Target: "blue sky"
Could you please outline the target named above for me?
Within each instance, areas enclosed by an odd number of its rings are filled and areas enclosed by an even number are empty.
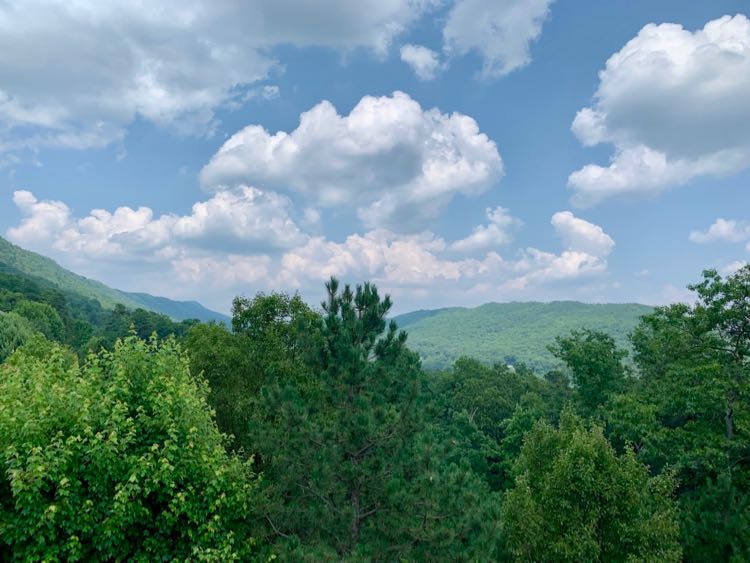
[[[747,1],[385,0],[344,1],[258,0],[240,4],[201,2],[123,3],[35,2],[0,6],[0,229],[11,241],[52,257],[73,270],[124,289],[199,301],[226,312],[234,295],[281,289],[318,300],[324,279],[333,274],[347,281],[372,279],[394,296],[397,310],[527,299],[663,303],[687,297],[684,288],[710,266],[728,273],[750,255],[750,26]]]

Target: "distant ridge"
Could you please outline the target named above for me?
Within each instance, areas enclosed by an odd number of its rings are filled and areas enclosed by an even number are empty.
[[[26,250],[0,237],[0,268],[19,272],[32,277],[42,279],[64,290],[99,301],[104,308],[111,309],[118,303],[132,309],[141,308],[167,315],[177,321],[188,319],[198,319],[202,321],[230,322],[230,317],[206,308],[196,301],[176,301],[143,293],[130,293],[112,288],[100,282],[74,273],[57,264],[54,260],[34,252]]]
[[[445,369],[462,355],[473,357],[487,364],[523,362],[542,374],[558,365],[547,348],[557,336],[567,334],[574,329],[588,328],[603,331],[612,335],[620,346],[628,348],[628,335],[636,325],[640,317],[651,312],[653,307],[633,303],[621,304],[590,304],[573,301],[557,301],[549,303],[529,302],[489,303],[473,308],[454,308],[416,311],[397,316],[393,319],[409,333],[408,346],[420,354],[427,369]]]

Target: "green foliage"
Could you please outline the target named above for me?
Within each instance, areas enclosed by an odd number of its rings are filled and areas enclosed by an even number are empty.
[[[750,519],[750,368],[750,330],[747,323],[750,316],[750,268],[745,268],[725,280],[712,271],[706,271],[702,282],[692,287],[697,293],[698,301],[694,306],[674,305],[657,309],[652,315],[645,317],[633,335],[635,359],[641,375],[638,385],[624,396],[615,398],[608,409],[608,431],[614,444],[630,446],[655,472],[667,467],[675,470],[680,484],[679,495],[683,547],[687,561],[724,560],[747,560],[750,556],[750,537],[747,533],[747,523]]]
[[[636,460],[632,451],[618,457],[604,436],[600,427],[587,428],[581,419],[567,412],[557,429],[544,422],[537,423],[526,439],[515,467],[518,476],[514,487],[507,493],[502,511],[504,539],[515,560],[525,561],[680,561],[676,505],[671,497],[675,483],[668,474],[650,478],[647,468]]]
[[[241,336],[230,332],[223,325],[209,324],[199,324],[191,328],[185,341],[186,348],[189,352],[191,372],[202,375],[206,380],[210,388],[208,402],[215,411],[217,424],[221,431],[233,437],[232,445],[237,449],[249,449],[248,435],[253,405],[259,386],[259,372],[263,368],[248,351]]]
[[[140,293],[130,293],[111,288],[101,283],[70,272],[48,258],[21,248],[0,237],[0,271],[9,271],[31,277],[66,293],[96,301],[105,309],[112,309],[119,304],[131,309],[143,308],[167,315],[174,319],[181,320],[192,319],[226,321],[228,317],[206,309],[196,302],[177,302],[167,299]]]
[[[65,328],[61,317],[53,307],[46,303],[42,303],[25,300],[22,300],[15,305],[13,312],[28,320],[35,331],[40,333],[50,340],[61,341],[64,339]]]
[[[27,320],[14,313],[4,313],[0,312],[0,364],[17,349],[31,339],[34,333],[32,326]]]
[[[264,515],[283,548],[318,554],[335,554],[335,558],[436,559],[446,560],[487,559],[495,551],[490,529],[494,520],[484,515],[493,508],[486,486],[463,465],[442,462],[448,456],[422,414],[420,395],[424,382],[417,357],[405,347],[406,335],[398,332],[394,322],[387,327],[385,319],[391,305],[389,297],[381,299],[374,285],[366,284],[340,291],[337,281],[331,280],[322,318],[303,333],[307,372],[300,377],[276,377],[263,387],[252,437],[266,479],[268,500]],[[295,339],[280,338],[275,341],[296,349]],[[474,503],[474,511],[465,511],[466,502]],[[236,328],[245,328],[239,317]]]
[[[174,322],[166,316],[141,309],[130,310],[119,304],[111,310],[104,309],[96,300],[84,297],[72,292],[59,289],[41,279],[25,275],[0,263],[0,311],[12,311],[27,319],[33,330],[42,333],[49,339],[70,346],[83,358],[89,350],[111,349],[117,339],[126,336],[132,327],[138,336],[145,339],[155,333],[161,338],[171,335],[182,337],[197,321]]]
[[[576,391],[577,401],[583,413],[589,416],[593,415],[609,398],[623,391],[626,385],[626,371],[622,362],[627,353],[617,348],[614,338],[604,333],[585,329],[580,331],[573,331],[569,336],[556,338],[555,344],[549,348],[554,356],[564,362],[571,374],[571,379]]]
[[[460,358],[450,370],[437,374],[431,390],[434,402],[439,405],[441,423],[455,434],[452,438],[460,444],[463,459],[468,460],[478,475],[482,476],[493,490],[505,489],[511,480],[509,469],[518,453],[524,435],[538,419],[555,420],[559,410],[559,405],[552,395],[557,389],[522,366],[515,368],[500,364],[489,367],[474,359]],[[519,408],[523,408],[525,424],[519,428]]]
[[[448,370],[426,372],[396,323],[386,321],[392,303],[371,284],[342,288],[331,279],[322,312],[311,310],[299,296],[274,292],[234,300],[232,326],[173,321],[162,315],[113,303],[111,309],[62,285],[23,273],[1,260],[6,249],[0,240],[0,540],[0,560],[189,560],[274,559],[294,561],[492,561],[750,561],[750,267],[726,279],[709,270],[695,287],[699,302],[650,310],[639,306],[594,306],[571,303],[489,305],[472,310],[419,311],[399,318],[417,340],[426,333],[433,349],[419,348],[430,367],[458,358]],[[633,362],[628,364],[622,336],[646,312],[632,333]]]
[[[0,558],[18,560],[230,560],[246,556],[251,545],[244,519],[252,501],[255,481],[248,468],[225,452],[223,441],[206,404],[207,387],[190,375],[185,357],[173,340],[144,342],[132,336],[116,345],[114,351],[90,356],[81,368],[76,358],[54,343],[16,351],[0,370],[0,512]]]
[[[572,331],[587,328],[612,335],[619,347],[628,347],[627,335],[636,325],[640,317],[651,312],[653,308],[635,304],[587,304],[575,302],[529,303],[490,303],[471,309],[456,308],[433,311],[423,311],[395,317],[397,324],[408,331],[410,346],[422,357],[424,366],[429,370],[449,368],[460,356],[472,357],[490,366],[496,363],[525,364],[539,373],[545,373],[559,365],[547,348],[557,336],[566,335]]]
[[[234,332],[229,332],[223,325],[199,324],[191,328],[186,339],[186,346],[190,352],[191,368],[194,373],[202,373],[210,385],[209,402],[216,412],[218,426],[224,432],[233,436],[235,449],[251,453],[253,445],[250,441],[251,420],[261,387],[270,380],[284,380],[298,378],[304,373],[305,351],[301,345],[301,335],[305,332],[307,341],[312,342],[307,329],[320,318],[297,296],[291,297],[277,293],[266,295],[261,293],[252,299],[236,298],[233,304],[234,317],[233,322]]]

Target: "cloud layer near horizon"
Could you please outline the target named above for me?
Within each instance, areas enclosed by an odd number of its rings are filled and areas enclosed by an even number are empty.
[[[487,211],[488,224],[478,226],[466,238],[449,242],[429,231],[402,235],[386,229],[371,230],[336,241],[304,232],[287,197],[243,185],[236,189],[221,191],[205,201],[196,203],[188,216],[166,215],[156,217],[150,208],[119,207],[113,211],[93,210],[85,217],[75,217],[70,208],[61,201],[38,200],[30,191],[17,191],[13,199],[25,218],[6,234],[13,242],[52,255],[68,265],[83,262],[109,284],[108,272],[117,271],[119,285],[144,276],[169,296],[180,297],[156,278],[178,277],[182,293],[208,287],[227,303],[220,307],[225,310],[233,294],[253,289],[296,288],[312,294],[320,290],[321,282],[332,275],[355,280],[369,279],[397,295],[413,300],[427,293],[439,295],[442,291],[471,293],[489,299],[503,298],[573,280],[595,279],[605,273],[614,242],[601,228],[567,212],[556,213],[550,221],[563,246],[559,254],[532,248],[519,249],[511,258],[503,258],[499,253],[520,223],[501,208]]]

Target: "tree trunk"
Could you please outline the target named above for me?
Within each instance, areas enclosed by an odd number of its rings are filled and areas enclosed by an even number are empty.
[[[734,413],[733,410],[734,396],[733,392],[727,397],[727,402],[725,418],[726,432],[726,438],[730,441],[734,439],[734,424],[733,417]]]
[[[353,513],[350,528],[350,553],[353,552],[358,543],[360,530],[360,504],[358,492],[355,488],[352,488],[350,496]]]

